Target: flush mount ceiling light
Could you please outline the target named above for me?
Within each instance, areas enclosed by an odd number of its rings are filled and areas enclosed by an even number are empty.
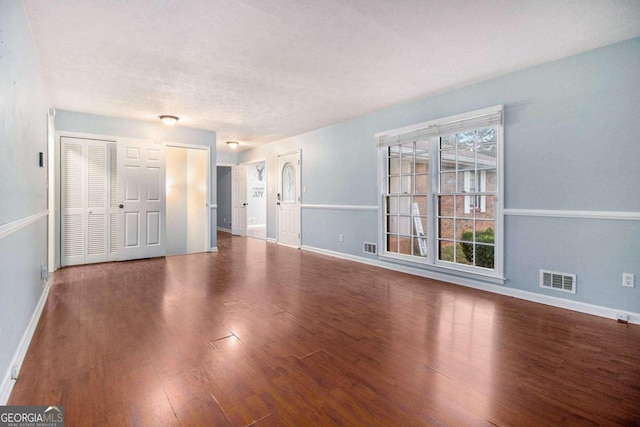
[[[171,115],[160,115],[159,117],[164,124],[168,126],[173,126],[179,119],[179,117]]]
[[[238,147],[239,146],[239,142],[235,141],[227,141],[226,143],[230,148],[234,149]]]

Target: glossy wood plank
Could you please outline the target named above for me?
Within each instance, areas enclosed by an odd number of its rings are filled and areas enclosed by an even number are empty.
[[[573,425],[640,425],[640,327],[608,320],[244,238],[220,234],[216,253],[66,268],[54,273],[50,295],[8,404],[64,404],[67,425],[213,425],[217,426],[328,425],[465,425],[544,426]]]

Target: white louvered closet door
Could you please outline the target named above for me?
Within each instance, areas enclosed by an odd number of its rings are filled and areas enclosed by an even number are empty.
[[[108,229],[107,216],[108,198],[107,155],[106,144],[93,142],[87,143],[86,150],[86,170],[87,176],[86,183],[87,205],[86,209],[87,227],[87,248],[86,252],[85,263],[104,262],[108,260],[107,252],[108,248]]]
[[[113,159],[110,152],[115,150],[115,144],[101,141],[62,137],[61,142],[61,200],[62,204],[61,227],[61,260],[62,266],[101,262],[115,259],[115,251],[112,251],[112,236],[116,231],[112,225],[112,217],[115,209],[111,200],[115,179]]]
[[[86,245],[85,206],[85,150],[86,146],[80,140],[68,138],[61,138],[61,266],[81,264],[85,262]]]

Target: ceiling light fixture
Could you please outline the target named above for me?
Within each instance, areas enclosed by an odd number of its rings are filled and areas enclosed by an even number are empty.
[[[160,115],[159,117],[164,124],[168,126],[173,126],[179,119],[179,117],[171,115]]]
[[[239,142],[235,141],[227,141],[226,144],[232,149],[234,149],[238,147],[239,146]]]

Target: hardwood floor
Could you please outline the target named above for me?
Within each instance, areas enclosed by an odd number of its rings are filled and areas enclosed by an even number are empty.
[[[162,425],[269,426],[273,425],[480,426],[640,425],[640,327],[608,320],[266,243],[220,233],[217,253],[67,268],[54,273],[50,295],[8,404],[13,405],[64,405],[66,425]]]

